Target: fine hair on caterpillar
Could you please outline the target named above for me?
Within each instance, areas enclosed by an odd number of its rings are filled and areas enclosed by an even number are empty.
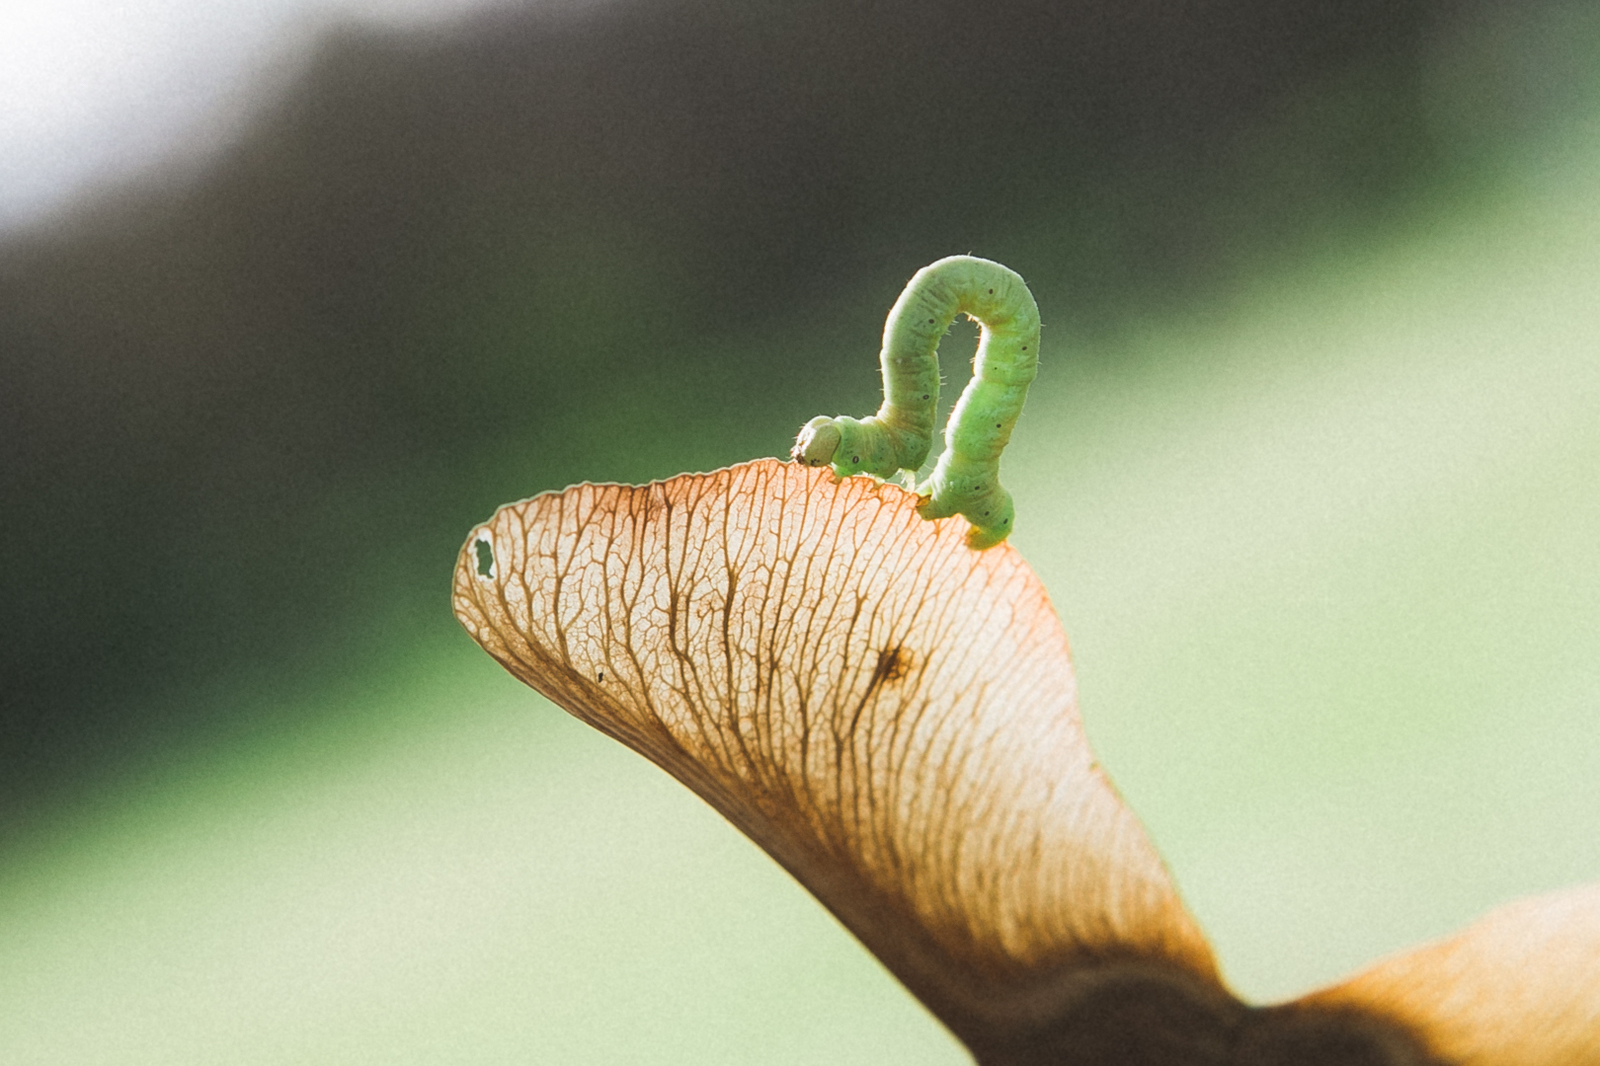
[[[960,514],[973,526],[967,544],[977,550],[1001,543],[1012,531],[1015,510],[1009,493],[998,482],[999,455],[1007,443],[1037,369],[1040,320],[1036,302],[1022,278],[1003,264],[971,256],[949,256],[921,269],[912,278],[887,316],[880,356],[885,398],[876,414],[863,418],[816,416],[802,428],[790,455],[810,466],[830,465],[840,477],[863,473],[886,479],[905,469],[915,474],[930,453],[939,395],[938,345],[956,316],[965,314],[979,323],[981,331],[971,379],[952,411],[945,433],[945,448],[935,469],[918,491],[927,497],[918,510],[928,520]]]

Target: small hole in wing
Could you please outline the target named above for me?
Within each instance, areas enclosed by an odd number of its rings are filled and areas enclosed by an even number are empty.
[[[496,575],[496,561],[491,540],[487,532],[482,532],[477,535],[474,545],[476,556],[476,570],[479,577],[493,579]]]

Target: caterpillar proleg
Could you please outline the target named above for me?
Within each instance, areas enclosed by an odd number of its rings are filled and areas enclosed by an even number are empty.
[[[885,398],[877,413],[864,419],[818,416],[802,427],[791,456],[811,466],[830,465],[840,477],[862,472],[886,479],[903,469],[916,472],[930,453],[939,389],[937,345],[957,315],[965,313],[982,326],[972,378],[953,410],[945,434],[946,447],[932,475],[918,491],[929,497],[918,509],[929,520],[961,513],[973,525],[967,544],[980,550],[1002,542],[1011,531],[1015,514],[1010,495],[999,484],[998,463],[1037,370],[1040,323],[1036,302],[1021,277],[1001,264],[970,256],[951,256],[917,271],[887,316],[880,357]]]

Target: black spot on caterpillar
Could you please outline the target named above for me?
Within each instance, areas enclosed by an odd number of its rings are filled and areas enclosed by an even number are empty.
[[[1036,372],[1040,322],[1036,302],[1021,277],[1001,264],[968,255],[943,258],[917,272],[892,308],[886,322],[880,356],[885,398],[877,413],[864,419],[818,416],[804,426],[790,455],[809,465],[831,465],[839,476],[865,473],[884,478],[921,468],[931,449],[939,386],[937,345],[955,316],[964,313],[982,325],[972,378],[954,408],[945,433],[946,448],[928,481],[918,490],[928,497],[918,510],[927,519],[963,514],[973,526],[967,543],[980,550],[1002,542],[1011,531],[1015,514],[1011,498],[998,482],[998,463]]]

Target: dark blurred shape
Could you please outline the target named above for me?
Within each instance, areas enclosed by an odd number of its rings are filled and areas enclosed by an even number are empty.
[[[513,8],[414,36],[349,29],[325,39],[303,75],[198,180],[84,205],[62,222],[0,245],[0,794],[2,831],[102,775],[150,763],[165,745],[286,723],[240,697],[355,675],[402,645],[456,638],[446,601],[451,561],[466,530],[503,500],[584,478],[644,478],[782,451],[800,420],[836,405],[828,380],[843,365],[868,382],[883,310],[914,268],[953,251],[993,256],[1072,294],[1076,330],[1116,323],[1135,306],[1205,295],[1243,247],[1287,247],[1327,218],[1384,220],[1460,165],[1432,141],[1417,84],[1441,5],[1385,0],[1323,5],[1231,0],[1186,5],[1046,0],[779,3],[657,0],[606,4],[579,16]],[[804,367],[785,354],[793,323],[835,307],[861,316],[817,327]],[[763,328],[778,331],[760,351],[742,347]]]

